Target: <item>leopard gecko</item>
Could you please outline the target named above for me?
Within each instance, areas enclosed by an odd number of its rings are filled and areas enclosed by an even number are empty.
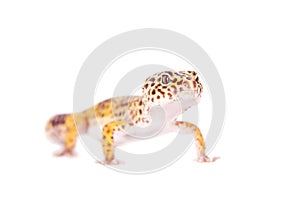
[[[184,97],[190,97],[195,99],[196,104],[199,103],[203,87],[200,82],[198,74],[194,71],[162,71],[154,74],[146,79],[143,85],[141,96],[128,96],[114,97],[101,102],[81,112],[72,114],[62,114],[56,115],[49,119],[45,129],[48,137],[54,141],[63,145],[63,150],[55,155],[60,156],[68,154],[72,155],[76,143],[77,133],[86,132],[93,125],[99,125],[102,129],[102,147],[105,159],[103,163],[108,164],[112,164],[116,161],[114,153],[114,133],[120,131],[132,126],[145,127],[150,125],[152,121],[150,114],[151,108],[158,105],[167,105],[179,100],[184,101],[181,103],[185,106]],[[191,123],[186,121],[177,121],[177,116],[193,105],[188,105],[180,112],[175,114],[169,121],[169,125],[173,127],[173,130],[184,128],[190,129],[195,135],[195,139],[198,152],[197,161],[206,162],[213,162],[217,158],[210,158],[206,155],[205,148],[205,142],[201,132],[197,125]],[[167,109],[167,112],[172,112],[171,109]]]

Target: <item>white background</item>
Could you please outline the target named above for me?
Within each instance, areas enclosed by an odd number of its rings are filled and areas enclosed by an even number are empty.
[[[40,198],[49,199],[119,199],[123,198],[138,199],[172,199],[176,198],[195,199],[245,199],[262,198],[299,199],[299,138],[300,99],[299,94],[299,55],[300,49],[299,6],[297,1],[199,1],[186,1],[179,3],[172,1],[131,1],[102,1],[87,1],[80,3],[72,1],[52,1],[46,4],[39,1],[12,1],[0,3],[0,77],[1,105],[0,176],[0,199]],[[107,39],[122,32],[144,27],[163,28],[173,30],[188,36],[202,46],[212,59],[217,67],[225,86],[227,110],[225,126],[220,140],[211,155],[221,156],[220,160],[211,164],[200,164],[192,161],[194,155],[192,150],[170,167],[162,171],[146,175],[131,175],[118,173],[95,163],[88,153],[78,144],[78,158],[53,158],[51,152],[56,148],[46,138],[43,131],[45,122],[51,114],[72,111],[74,84],[81,65],[89,54],[100,44]]]

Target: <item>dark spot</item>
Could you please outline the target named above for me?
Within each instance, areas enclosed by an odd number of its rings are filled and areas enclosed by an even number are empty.
[[[146,88],[144,89],[147,89],[149,85],[150,84],[146,84],[144,87]]]
[[[52,126],[55,126],[60,124],[64,124],[66,119],[66,116],[68,115],[64,114],[62,115],[58,115],[53,118],[51,122]]]
[[[185,78],[188,80],[190,80],[193,79],[189,76]]]
[[[158,93],[159,92],[163,95],[166,93],[164,92],[160,89],[158,89]]]
[[[155,95],[155,90],[153,89],[152,91],[152,95]]]
[[[190,88],[190,86],[188,82],[189,81],[184,81],[183,85],[188,88]]]
[[[181,81],[177,82],[177,85],[181,85],[183,81],[184,80],[179,80]]]
[[[152,83],[151,86],[152,87],[156,84],[154,83]]]
[[[157,88],[161,86],[160,82],[159,84],[157,84],[155,88]]]
[[[99,109],[103,109],[104,108],[104,104],[102,103],[99,104]]]
[[[196,86],[196,81],[193,81],[193,88],[196,88],[197,84]]]
[[[160,96],[158,94],[157,99],[160,99]]]
[[[151,78],[150,80],[149,78],[149,81],[154,82],[155,80],[155,78]]]
[[[142,110],[140,108],[139,112],[140,116],[142,114]]]
[[[174,78],[172,81],[174,84],[177,80],[177,78]]]
[[[170,87],[172,88],[174,93],[176,94],[177,90],[177,88],[173,85]]]
[[[128,104],[128,102],[123,102],[119,105],[122,107],[126,107]]]
[[[154,102],[154,98],[152,98],[151,101]]]
[[[142,106],[142,101],[140,100],[139,102],[139,106]]]

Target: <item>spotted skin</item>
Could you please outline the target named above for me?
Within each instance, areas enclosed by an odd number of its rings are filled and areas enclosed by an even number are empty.
[[[62,114],[52,117],[48,122],[46,126],[46,132],[50,138],[59,143],[63,144],[64,149],[55,155],[61,156],[67,154],[72,154],[76,143],[77,133],[87,132],[89,127],[97,125],[102,127],[102,147],[105,159],[102,163],[109,164],[113,164],[115,160],[114,149],[114,134],[119,131],[131,126],[146,127],[152,122],[150,115],[151,108],[158,105],[167,105],[187,97],[192,97],[198,104],[204,88],[200,82],[198,74],[194,71],[165,71],[154,74],[146,79],[142,89],[142,96],[130,96],[116,97],[105,100],[82,112],[73,114]],[[189,122],[177,121],[176,118],[170,120],[170,124],[177,129],[186,128],[190,130],[194,133],[198,151],[197,161],[207,162],[214,161],[216,158],[209,159],[205,152],[205,141],[199,128],[195,125]],[[180,114],[192,106],[188,105]]]

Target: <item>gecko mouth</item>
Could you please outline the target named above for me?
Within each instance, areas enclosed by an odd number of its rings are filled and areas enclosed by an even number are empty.
[[[178,98],[186,97],[193,98],[197,98],[201,97],[201,90],[198,86],[197,89],[193,90],[190,90],[182,92],[180,93]]]

